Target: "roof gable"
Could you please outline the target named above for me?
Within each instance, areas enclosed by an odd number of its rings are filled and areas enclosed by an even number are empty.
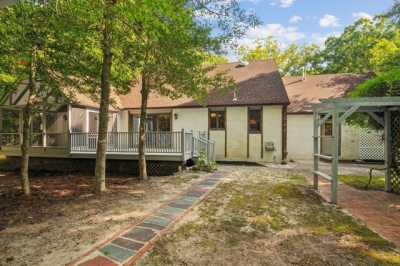
[[[328,74],[324,75],[309,75],[304,79],[299,76],[291,76],[283,77],[283,81],[285,85],[287,93],[289,97],[290,103],[288,107],[288,113],[312,113],[310,103],[318,103],[320,99],[329,99],[343,97],[356,86],[367,79],[367,76],[363,75],[347,74]]]
[[[233,91],[223,94],[217,89],[210,91],[205,102],[207,106],[224,106],[257,105],[284,105],[290,103],[277,66],[273,60],[259,61],[254,61],[246,65],[238,63],[232,63],[217,65],[211,74],[224,73],[228,76],[232,77],[238,86],[236,93],[236,100],[234,100],[235,96]],[[183,96],[177,99],[171,99],[165,96],[160,95],[156,93],[150,93],[148,101],[148,108],[195,107],[203,106],[191,98]],[[140,82],[126,95],[120,96],[123,107],[127,109],[139,109],[141,104]]]

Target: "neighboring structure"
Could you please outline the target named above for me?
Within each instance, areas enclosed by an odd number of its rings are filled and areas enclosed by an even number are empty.
[[[366,76],[346,74],[332,74],[328,75],[312,75],[304,77],[284,77],[283,80],[291,103],[288,107],[288,159],[298,160],[301,159],[312,159],[313,149],[313,142],[312,138],[313,130],[313,111],[310,103],[318,103],[320,99],[329,99],[342,97],[351,90],[358,84],[365,80]],[[383,132],[371,131],[348,125],[344,123],[341,128],[339,152],[341,160],[384,160]],[[321,127],[321,154],[331,155],[332,124],[331,120],[327,120],[325,124]]]
[[[220,161],[252,161],[281,162],[286,157],[286,107],[290,103],[277,67],[273,60],[267,61],[256,61],[249,64],[235,63],[219,65],[215,71],[225,73],[233,78],[238,85],[238,89],[224,94],[216,90],[210,91],[205,106],[185,96],[174,100],[151,93],[148,104],[147,138],[146,149],[149,160],[176,161],[184,161],[192,157],[197,147],[202,145],[208,149],[215,145],[215,158]],[[68,104],[61,104],[48,113],[34,119],[32,126],[33,136],[31,153],[33,157],[84,158],[95,158],[98,124],[98,105],[95,100],[85,95],[76,93],[74,100]],[[137,152],[139,117],[141,97],[139,84],[126,95],[112,97],[114,103],[110,113],[108,148],[108,159],[137,160]],[[24,105],[26,91],[22,85],[21,89],[3,101],[1,108],[3,113],[3,134],[0,133],[2,149],[9,156],[19,156],[21,110]]]

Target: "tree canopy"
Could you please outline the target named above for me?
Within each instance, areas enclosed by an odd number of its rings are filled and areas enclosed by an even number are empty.
[[[320,47],[314,44],[308,45],[302,45],[292,44],[285,49],[280,48],[279,43],[271,37],[269,37],[264,40],[257,40],[255,48],[251,48],[244,46],[239,47],[239,54],[242,60],[248,61],[274,59],[278,66],[282,75],[302,75],[303,71],[307,69],[307,73],[313,74],[317,74],[321,72],[321,66]]]

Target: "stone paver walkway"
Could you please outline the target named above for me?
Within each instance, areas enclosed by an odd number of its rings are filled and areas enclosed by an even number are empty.
[[[124,231],[117,234],[110,240],[94,248],[68,265],[89,266],[105,266],[132,265],[147,251],[153,246],[154,242],[158,240],[165,233],[190,210],[197,204],[206,197],[207,194],[216,187],[223,178],[223,173],[219,172],[210,175],[204,179],[194,184],[182,194],[147,217],[139,223]]]
[[[400,195],[389,193],[383,191],[363,190],[356,189],[340,182],[338,189],[338,206],[346,210],[355,217],[363,221],[369,228],[388,240],[392,242],[400,249]],[[320,194],[326,201],[330,202],[330,184],[327,182],[320,179],[320,184],[319,188]]]

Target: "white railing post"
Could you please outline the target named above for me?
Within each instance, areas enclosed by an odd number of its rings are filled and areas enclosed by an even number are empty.
[[[186,160],[185,151],[186,150],[185,147],[186,149],[185,144],[185,129],[182,129],[181,132],[181,142],[182,158],[184,162]]]

